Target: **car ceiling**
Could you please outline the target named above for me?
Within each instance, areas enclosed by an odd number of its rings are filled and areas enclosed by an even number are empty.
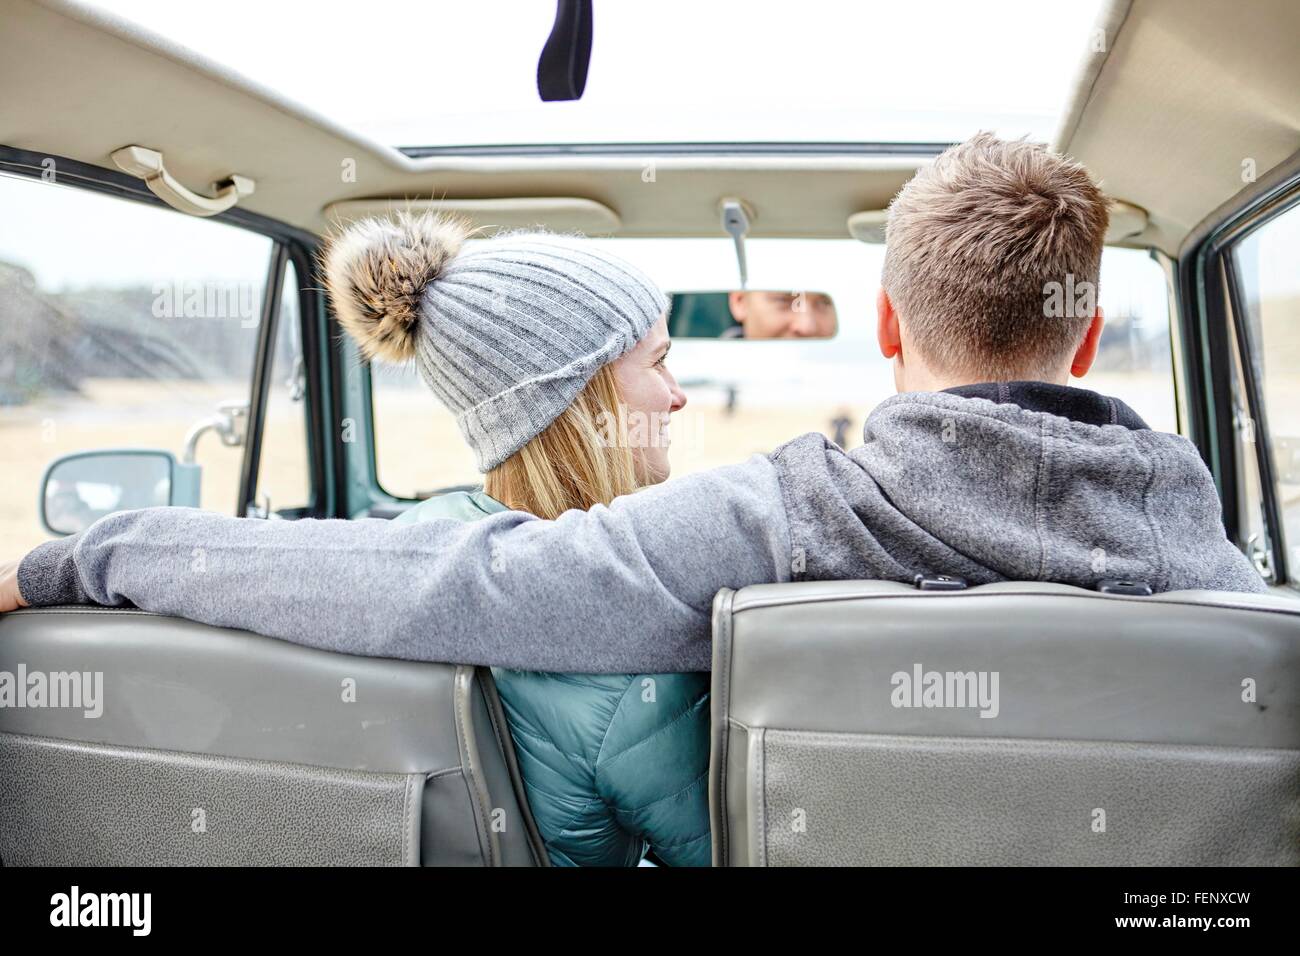
[[[571,197],[608,207],[601,230],[625,236],[720,236],[719,203],[725,197],[741,197],[752,211],[752,236],[848,237],[846,221],[855,212],[882,209],[911,175],[934,155],[934,148],[822,154],[658,152],[651,146],[621,154],[498,155],[444,154],[416,159],[388,146],[371,142],[214,63],[123,20],[61,0],[0,0],[0,82],[9,93],[0,104],[0,144],[113,169],[110,153],[132,143],[161,150],[174,177],[200,191],[235,172],[256,180],[256,190],[240,207],[317,233],[329,228],[329,206],[354,200],[436,198],[456,200]],[[1300,5],[1291,0],[1111,0],[1100,16],[1106,50],[1085,57],[1055,145],[1088,165],[1110,195],[1148,210],[1148,226],[1125,244],[1157,247],[1171,254],[1197,223],[1247,185],[1242,163],[1252,159],[1257,179],[1300,150],[1300,61],[1293,39],[1300,34]],[[355,181],[345,182],[341,170],[348,159],[355,163]]]

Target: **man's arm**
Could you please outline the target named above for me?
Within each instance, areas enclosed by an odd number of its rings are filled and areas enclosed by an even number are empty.
[[[398,525],[380,519],[283,521],[231,518],[189,508],[152,508],[109,515],[72,538],[48,542],[31,551],[18,567],[18,588],[32,606],[66,603],[127,604],[208,624],[244,629],[328,650],[365,655],[555,671],[628,673],[709,670],[711,661],[709,607],[718,588],[789,580],[789,535],[777,476],[769,460],[756,455],[749,462],[687,477],[619,499],[614,504],[545,521],[513,511],[468,524],[448,519]]]

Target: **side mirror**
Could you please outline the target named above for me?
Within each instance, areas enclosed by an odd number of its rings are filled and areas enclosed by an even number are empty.
[[[101,517],[118,511],[166,505],[199,506],[199,466],[179,464],[171,453],[163,450],[119,449],[78,452],[56,458],[46,469],[42,478],[38,505],[42,526],[54,535],[69,535],[79,532]]]

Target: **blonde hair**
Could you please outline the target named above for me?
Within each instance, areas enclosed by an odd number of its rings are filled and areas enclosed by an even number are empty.
[[[939,372],[973,375],[987,381],[1037,377],[1071,355],[1092,320],[1092,314],[1049,317],[1044,305],[1051,285],[1092,283],[1094,294],[1109,215],[1107,200],[1083,166],[1026,140],[1004,141],[985,131],[943,152],[930,167],[922,169],[897,195],[889,210],[882,284],[925,360]]]
[[[611,424],[621,421],[622,396],[610,364],[601,367],[568,408],[545,429],[505,461],[485,474],[484,492],[516,511],[520,510],[551,520],[570,509],[585,510],[636,490],[639,486],[635,455],[627,443],[611,439]]]

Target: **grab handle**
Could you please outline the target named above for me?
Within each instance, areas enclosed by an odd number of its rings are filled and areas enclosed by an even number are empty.
[[[113,161],[124,171],[143,180],[148,188],[167,204],[180,211],[197,216],[211,216],[232,208],[242,198],[254,192],[255,182],[249,178],[234,174],[212,186],[217,192],[215,197],[204,196],[190,190],[174,178],[165,167],[162,152],[133,145],[118,149],[111,154]]]

